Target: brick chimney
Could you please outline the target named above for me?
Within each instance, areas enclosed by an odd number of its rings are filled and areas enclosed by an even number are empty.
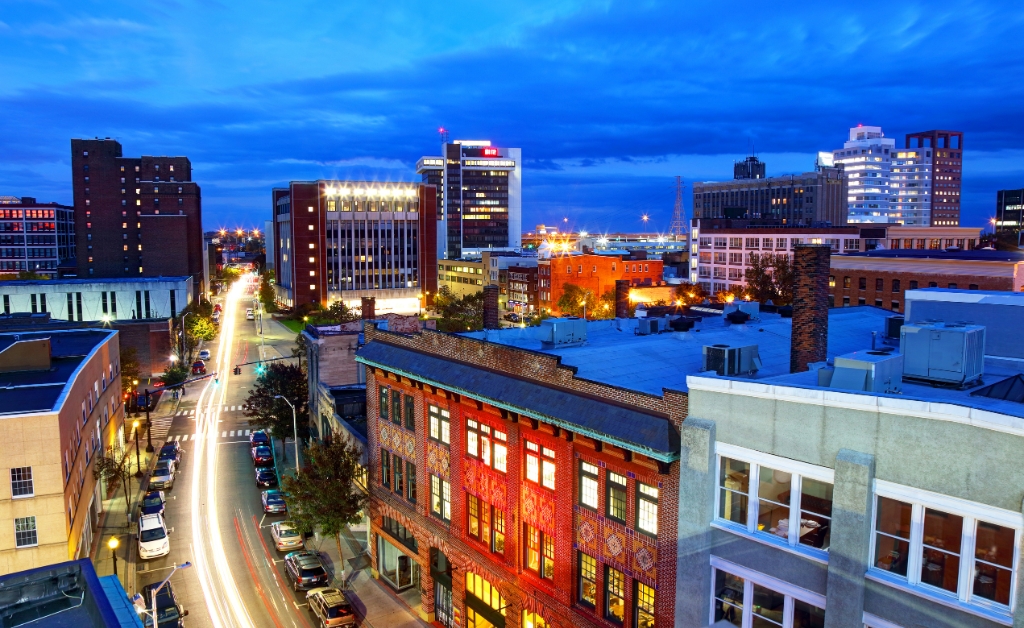
[[[615,314],[616,318],[629,318],[629,296],[630,284],[629,280],[615,280]]]
[[[827,356],[828,320],[828,280],[830,269],[830,254],[831,250],[829,245],[795,245],[794,250],[793,273],[793,306],[790,373],[807,371],[809,363],[826,361]]]
[[[499,287],[494,284],[489,284],[483,287],[483,325],[485,329],[500,329],[499,310]]]
[[[364,320],[372,320],[376,318],[375,313],[375,297],[364,297],[361,298],[361,318]]]

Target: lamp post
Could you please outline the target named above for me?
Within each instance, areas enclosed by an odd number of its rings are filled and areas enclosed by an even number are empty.
[[[300,475],[299,458],[299,453],[297,427],[297,418],[295,406],[286,398],[281,395],[276,395],[274,399],[282,399],[290,406],[293,416],[293,426],[295,442],[295,455],[296,475]]]
[[[139,411],[138,398],[138,384],[139,384],[138,380],[133,380],[133,388],[135,411],[135,416],[137,419],[140,415]]]
[[[136,419],[133,423],[133,427],[135,443],[136,454],[137,470],[135,474],[135,478],[141,478],[142,476],[140,460],[139,441],[139,431],[140,421]]]
[[[152,429],[150,414],[150,392],[147,387],[145,391],[145,408],[147,428],[147,445],[146,452],[151,453],[155,450],[152,443],[151,430]]]
[[[158,625],[157,618],[157,609],[156,604],[158,592],[166,585],[177,570],[188,568],[192,566],[191,562],[187,561],[179,565],[173,565],[171,572],[164,581],[161,582],[160,585],[150,591],[151,601],[151,610],[147,611],[141,611],[150,615],[151,623],[147,625],[154,628]],[[133,603],[144,602],[141,595],[137,593],[132,599]],[[182,617],[187,616],[188,612],[187,610],[182,613]]]
[[[192,312],[187,312],[183,314],[182,320],[181,339],[181,356],[185,356],[185,326],[187,318]]]
[[[113,575],[117,576],[117,563],[116,550],[119,545],[118,537],[112,536],[108,541],[108,546],[111,551],[112,558],[113,562]]]
[[[422,309],[424,296],[421,292],[418,296],[418,316],[422,317]]]

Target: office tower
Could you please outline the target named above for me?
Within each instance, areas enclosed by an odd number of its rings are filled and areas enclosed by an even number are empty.
[[[442,145],[442,157],[422,157],[417,164],[417,172],[422,175],[424,184],[442,183],[438,189],[438,218],[440,222],[437,253],[438,259],[458,259],[466,255],[477,255],[488,249],[516,249],[521,247],[521,148],[496,148],[487,140],[457,140]]]
[[[203,242],[200,187],[191,179],[191,163],[187,157],[162,157],[158,156],[122,157],[122,145],[114,139],[71,139],[75,221],[77,278],[122,278],[176,276],[192,276],[196,296],[208,291],[208,280],[204,277]]]
[[[815,172],[759,179],[732,180],[720,182],[697,182],[693,184],[694,219],[713,218],[755,219],[790,226],[809,226],[826,223],[837,226],[846,224],[846,211],[847,183],[841,168],[821,168]]]
[[[960,208],[962,165],[963,133],[958,131],[938,130],[931,130],[922,132],[906,134],[905,145],[907,152],[918,152],[919,168],[930,169],[931,177],[929,189],[931,202],[930,214],[921,224],[928,226],[958,226],[960,219]],[[924,156],[920,157],[922,151]]]
[[[419,308],[420,292],[436,293],[436,191],[432,186],[413,183],[386,184],[362,181],[319,180],[311,182],[292,181],[287,188],[277,188],[272,191],[274,220],[272,237],[277,299],[291,306],[315,303],[325,306],[338,298],[357,308],[363,297],[375,297],[377,311],[414,312]]]
[[[747,179],[764,179],[766,171],[765,163],[760,161],[756,156],[749,156],[745,160],[734,163],[734,179],[738,180]]]
[[[842,149],[833,151],[834,163],[844,169],[848,183],[847,205],[848,223],[879,223],[902,222],[901,216],[895,215],[890,206],[890,180],[891,154],[895,149],[895,140],[884,136],[881,127],[860,125],[850,129],[849,138]]]
[[[54,203],[39,203],[32,197],[0,196],[0,274],[14,274],[25,270],[52,277],[56,276],[59,263],[75,257],[74,227],[74,208]]]
[[[994,227],[996,231],[1010,231],[1020,234],[1022,222],[1024,219],[1024,188],[1015,190],[1001,190],[997,191],[996,220]]]

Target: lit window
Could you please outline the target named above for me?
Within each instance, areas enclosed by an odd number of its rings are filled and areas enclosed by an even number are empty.
[[[553,579],[554,563],[554,541],[551,536],[526,523],[525,528],[525,536],[527,540],[525,565],[527,569],[546,579]]]
[[[637,481],[637,528],[643,532],[653,535],[657,535],[658,523],[658,497],[659,489]]]
[[[315,291],[316,289],[316,285],[311,283],[309,288],[311,291]]]
[[[312,277],[316,275],[316,272],[314,270],[310,270],[312,271],[309,271],[309,275]]]
[[[580,504],[595,510],[598,508],[598,467],[587,462],[581,461],[579,474],[580,478],[579,498]]]
[[[311,257],[313,256],[309,257],[309,262],[311,263],[315,263],[315,257]]]
[[[391,475],[390,470],[391,456],[389,451],[382,448],[381,451],[381,484],[385,487],[390,487]]]
[[[625,579],[623,574],[611,567],[605,566],[605,618],[617,624],[622,624],[624,620],[625,586]]]
[[[471,419],[467,419],[466,439],[467,445],[467,456],[478,459],[486,465],[505,473],[507,464],[507,446],[503,443],[507,442],[507,435],[503,432],[497,430]]]
[[[429,437],[446,444],[450,444],[450,414],[448,410],[441,409],[436,406],[431,405],[428,410],[429,418]]]
[[[312,206],[308,206],[308,212],[310,213],[314,212],[314,207]]]
[[[654,628],[655,624],[655,592],[653,588],[641,582],[636,582],[636,594],[634,597],[634,615],[637,628]]]
[[[431,475],[431,513],[446,522],[449,522],[451,517],[451,490],[450,483],[437,476]]]
[[[550,489],[555,490],[555,452],[545,447],[541,447],[534,442],[524,441],[526,445],[526,479]]]
[[[524,610],[523,615],[522,628],[547,628],[548,624],[541,615]]]
[[[625,524],[626,518],[627,478],[614,472],[608,471],[606,478],[606,515],[611,518]]]
[[[385,386],[379,386],[379,416],[387,421],[389,417],[388,388]]]
[[[580,602],[592,608],[596,607],[597,584],[596,580],[597,574],[597,566],[596,559],[580,551],[579,556],[579,589],[578,593]]]
[[[506,601],[495,586],[480,576],[469,571],[466,575],[466,594],[479,600],[492,609],[499,612],[503,617],[506,613]],[[477,616],[476,625],[482,628],[491,624],[487,623],[481,617]],[[468,612],[474,610],[467,604],[467,619],[469,619]]]
[[[733,574],[718,566],[713,558],[715,567],[712,597],[715,622],[723,620],[737,626],[756,626],[761,627],[784,626],[788,628],[824,628],[824,597],[808,592],[806,600],[779,593],[759,581],[759,577],[744,578]],[[635,606],[639,607],[642,598],[639,587]]]
[[[311,249],[311,250],[315,248],[315,244],[314,243],[310,243],[309,245],[309,249]]]

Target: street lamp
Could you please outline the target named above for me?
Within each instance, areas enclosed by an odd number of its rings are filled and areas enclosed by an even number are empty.
[[[419,294],[418,295],[418,316],[422,316],[422,308],[424,295],[421,293]]]
[[[275,399],[282,399],[290,406],[293,416],[293,426],[295,442],[295,455],[296,475],[300,475],[299,460],[299,453],[297,427],[297,421],[296,408],[288,399],[281,395],[275,395]]]
[[[136,419],[133,422],[133,427],[135,443],[136,454],[137,470],[135,474],[135,478],[141,478],[142,476],[140,460],[139,441],[139,431],[140,421]]]
[[[141,415],[139,414],[138,397],[138,380],[133,380],[134,401],[135,409],[135,417],[137,418]]]
[[[157,618],[157,609],[156,604],[158,592],[166,585],[177,570],[188,568],[192,566],[191,562],[187,561],[179,565],[173,565],[171,573],[167,577],[160,585],[150,591],[151,599],[151,611],[139,611],[149,614],[152,623],[147,626],[155,627],[158,625]],[[132,599],[133,604],[138,605],[139,601],[145,603],[141,595],[137,593]],[[188,616],[188,610],[181,612],[181,617]]]
[[[116,550],[119,545],[119,541],[116,536],[112,536],[108,541],[108,546],[111,551],[113,563],[113,575],[117,576],[117,563]]]

